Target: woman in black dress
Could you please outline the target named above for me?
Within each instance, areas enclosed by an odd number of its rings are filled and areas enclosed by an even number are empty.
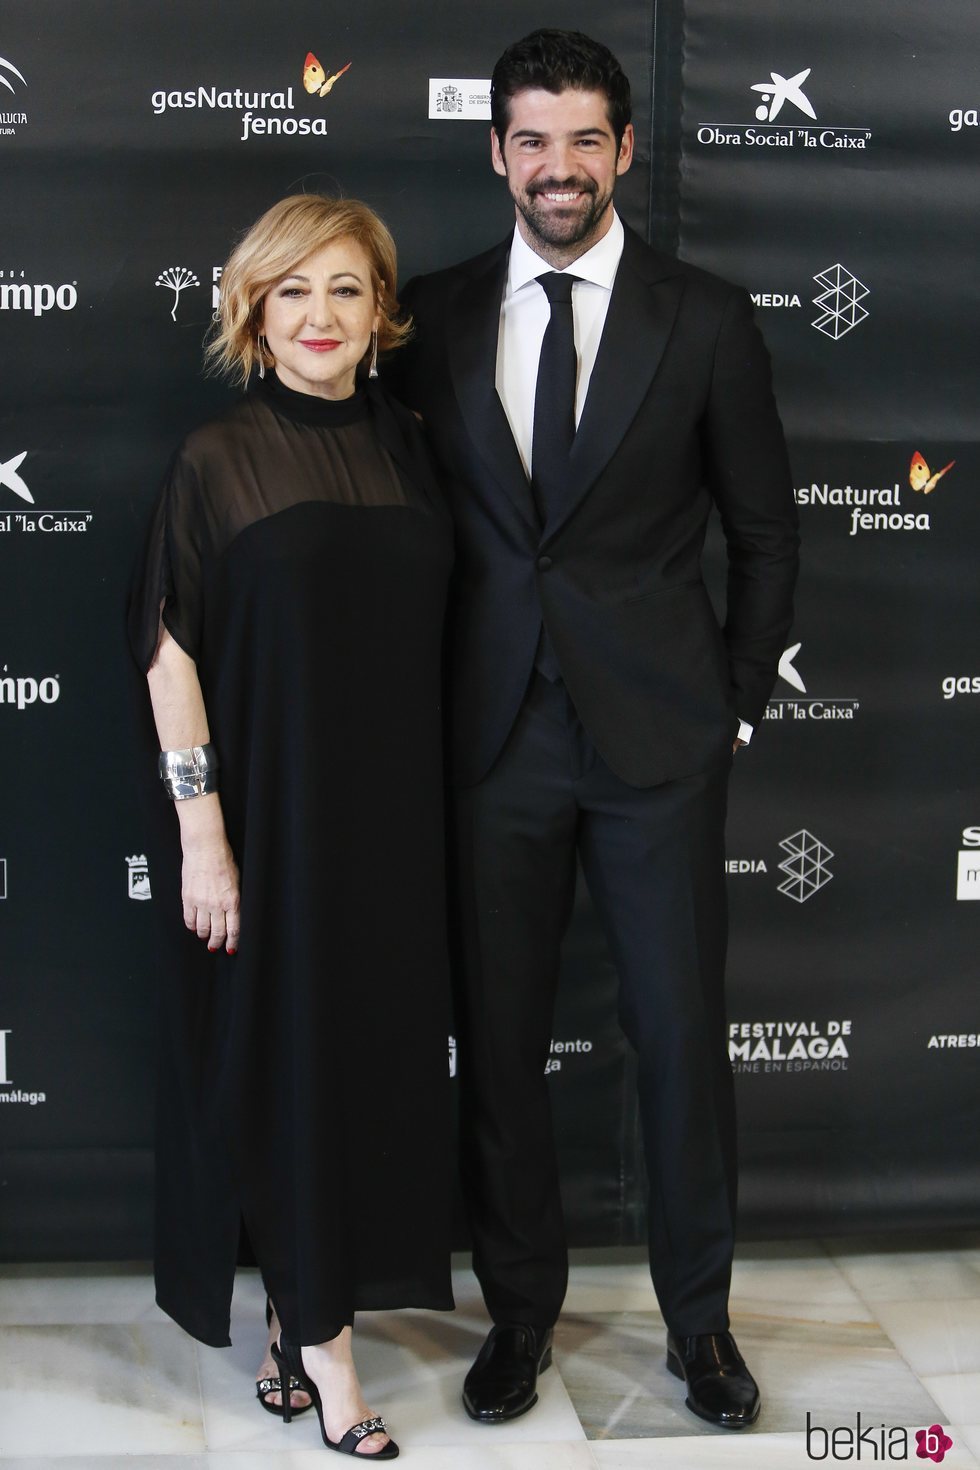
[[[440,680],[441,631],[453,540],[416,421],[374,381],[377,350],[399,345],[394,245],[382,222],[363,204],[314,196],[286,198],[266,213],[237,246],[224,270],[213,358],[252,386],[227,413],[189,435],[175,457],[158,503],[131,609],[132,644],[149,683],[165,790],[174,797],[179,826],[160,797],[167,828],[155,859],[176,907],[163,952],[156,1271],[158,1303],[201,1342],[227,1344],[231,1287],[241,1239],[251,1245],[270,1296],[270,1347],[293,1389],[281,1394],[270,1363],[259,1376],[262,1403],[287,1418],[314,1399],[326,1443],[345,1452],[391,1459],[398,1449],[367,1410],[350,1353],[354,1311],[412,1306],[449,1309],[448,991],[444,913]]]

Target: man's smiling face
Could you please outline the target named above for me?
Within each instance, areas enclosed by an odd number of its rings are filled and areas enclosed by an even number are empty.
[[[633,128],[628,124],[618,149],[609,119],[606,97],[601,92],[570,89],[556,94],[542,89],[531,89],[517,93],[509,102],[509,121],[503,141],[491,130],[491,153],[494,170],[506,179],[518,213],[518,227],[529,246],[554,264],[571,262],[598,241],[608,231],[612,218],[611,206],[616,178],[627,171],[633,158]]]

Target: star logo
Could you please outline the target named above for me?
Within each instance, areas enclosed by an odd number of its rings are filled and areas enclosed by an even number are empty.
[[[761,94],[762,100],[755,113],[757,120],[764,122],[774,122],[786,102],[790,103],[812,120],[816,120],[816,114],[809,100],[802,90],[802,84],[809,77],[811,69],[807,68],[788,79],[773,71],[770,75],[771,80],[766,83],[753,84],[751,89]]]
[[[25,458],[27,451],[23,451],[4,462],[0,462],[0,485],[4,485],[29,504],[34,504],[34,498],[29,488],[17,471]]]

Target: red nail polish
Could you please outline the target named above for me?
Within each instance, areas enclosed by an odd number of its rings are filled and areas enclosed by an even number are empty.
[[[234,949],[230,949],[226,952],[231,956],[233,956],[238,952]]]

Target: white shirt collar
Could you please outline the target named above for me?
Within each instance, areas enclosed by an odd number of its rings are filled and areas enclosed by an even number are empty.
[[[569,273],[611,291],[624,246],[625,234],[623,224],[614,210],[612,223],[608,231],[596,244],[566,268]],[[546,271],[551,271],[555,268],[532,250],[515,225],[509,261],[507,294],[514,293]]]

